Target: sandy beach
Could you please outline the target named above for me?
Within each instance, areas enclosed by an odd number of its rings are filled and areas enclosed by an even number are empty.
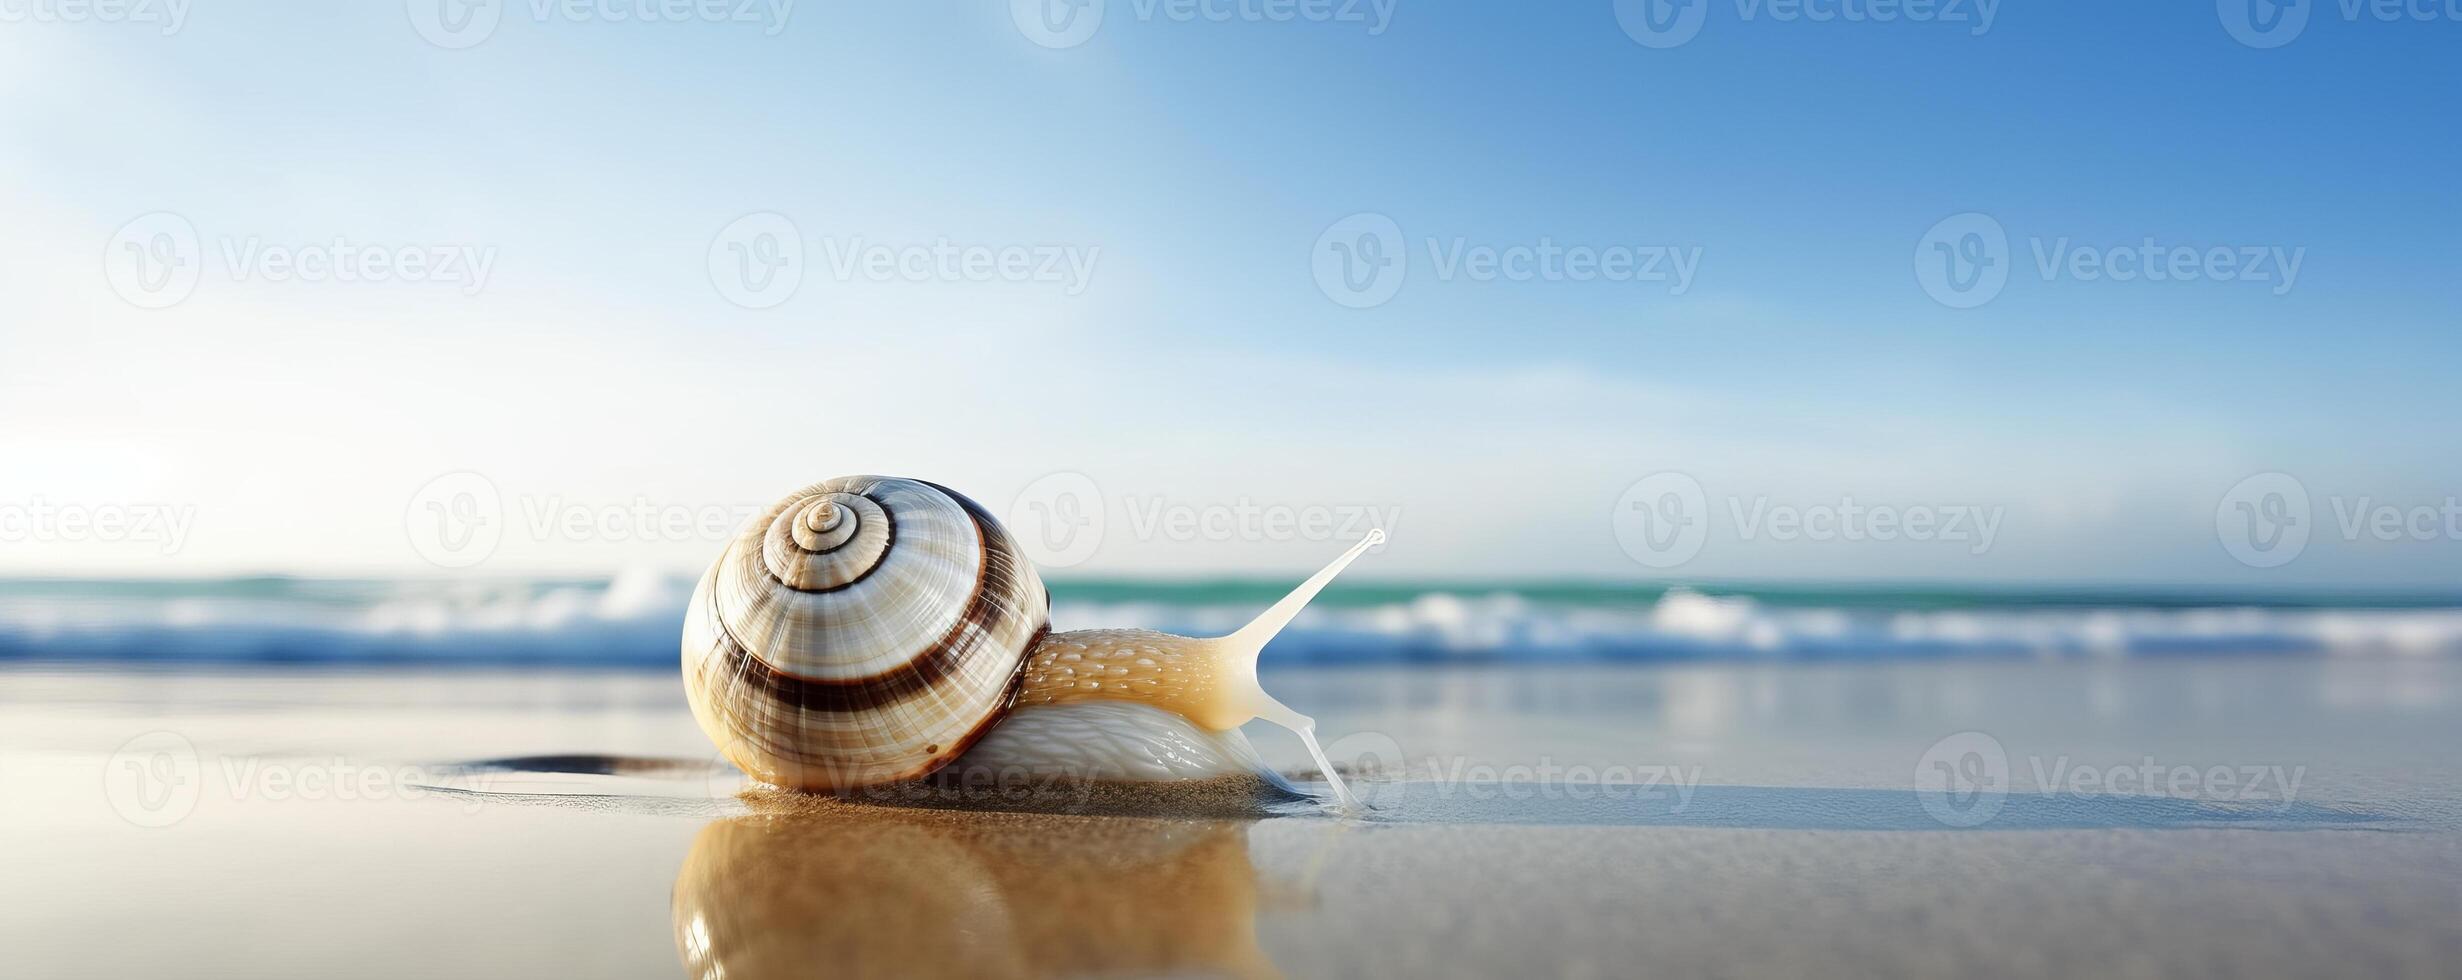
[[[1365,815],[1219,788],[1180,807],[1100,791],[949,806],[743,794],[739,777],[711,763],[669,676],[648,672],[12,672],[0,676],[0,822],[13,886],[0,901],[16,975],[373,976],[487,975],[694,976],[885,975],[1797,975],[2450,976],[2462,959],[2462,807],[2456,804],[2456,669],[2441,661],[2215,658],[2176,662],[1307,670],[1269,676],[1269,684],[1317,713],[1372,804]],[[1918,764],[1983,733],[2006,753],[1978,786],[1927,790]],[[1268,758],[1296,772],[1299,746],[1258,734]],[[2152,768],[2159,793],[2106,792]]]

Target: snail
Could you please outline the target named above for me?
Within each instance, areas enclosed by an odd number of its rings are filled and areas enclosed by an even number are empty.
[[[963,766],[1131,781],[1197,779],[1246,772],[1289,786],[1264,767],[1238,727],[1259,718],[1298,733],[1343,808],[1357,805],[1314,738],[1314,721],[1269,696],[1258,683],[1256,661],[1265,646],[1341,570],[1384,536],[1376,530],[1243,628],[1220,638],[1197,638],[1129,628],[1052,633],[1048,591],[1010,533],[975,501],[937,484],[899,478],[857,475],[815,483],[776,503],[740,531],[696,586],[682,632],[682,670],[692,713],[726,758],[755,780],[786,789],[835,792],[922,778],[964,759]]]

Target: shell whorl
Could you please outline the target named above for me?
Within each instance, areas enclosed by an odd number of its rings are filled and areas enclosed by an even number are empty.
[[[745,528],[700,581],[687,616],[683,640],[683,670],[695,716],[733,762],[764,782],[809,790],[858,786],[927,774],[960,753],[1008,709],[1028,650],[1048,627],[1049,601],[1044,586],[1007,532],[978,504],[946,488],[913,480],[866,476],[828,480],[792,494]]]

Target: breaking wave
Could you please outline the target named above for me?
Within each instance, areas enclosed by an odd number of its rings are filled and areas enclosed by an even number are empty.
[[[1804,660],[1906,658],[2103,658],[2211,654],[2438,656],[2462,652],[2462,603],[2184,602],[2176,598],[2014,594],[1968,595],[1718,591],[1686,589],[1410,588],[1386,585],[1329,594],[1274,644],[1266,661],[1281,665],[1400,661]],[[174,583],[0,582],[0,659],[164,663],[440,663],[666,667],[673,664],[688,580],[639,571],[608,579],[462,583],[248,579]],[[1199,634],[1226,632],[1249,619],[1280,587],[1264,585],[1073,588],[1062,582],[1054,612],[1055,627],[1136,626]]]

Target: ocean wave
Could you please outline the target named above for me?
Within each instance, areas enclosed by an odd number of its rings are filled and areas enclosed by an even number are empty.
[[[2080,605],[2023,600],[1894,606],[1884,602],[1782,602],[1679,588],[1616,600],[1539,600],[1514,590],[1380,589],[1369,601],[1339,599],[1308,611],[1266,654],[1269,665],[1402,661],[1808,660],[1910,658],[2109,658],[2209,654],[2439,656],[2462,652],[2462,606],[2182,605],[2175,603]],[[691,581],[642,571],[599,581],[348,583],[283,580],[145,585],[49,583],[0,591],[0,659],[158,663],[543,664],[660,667],[671,665]],[[1088,601],[1063,595],[1053,610],[1056,629],[1134,626],[1203,635],[1228,632],[1258,611],[1255,602],[1194,599],[1182,588],[1139,598],[1115,587]]]

